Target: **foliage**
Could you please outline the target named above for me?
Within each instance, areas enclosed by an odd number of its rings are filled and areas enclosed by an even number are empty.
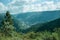
[[[14,30],[13,22],[11,16],[9,12],[7,10],[4,20],[2,20],[1,25],[2,23],[1,32],[3,33],[7,36],[12,36],[12,34]]]

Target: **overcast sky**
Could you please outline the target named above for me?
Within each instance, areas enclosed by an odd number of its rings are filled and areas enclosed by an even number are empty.
[[[18,13],[29,12],[42,11],[47,11],[56,10],[60,10],[60,0],[0,0],[0,13],[3,13],[7,11],[7,10],[14,14]]]

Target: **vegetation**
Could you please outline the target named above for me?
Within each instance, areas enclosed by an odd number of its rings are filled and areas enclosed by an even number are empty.
[[[35,30],[33,31],[31,30],[30,32],[24,33],[17,32],[15,26],[14,28],[14,24],[11,16],[9,12],[7,11],[5,16],[1,23],[2,24],[0,28],[0,40],[60,40],[60,27],[59,29],[60,25],[59,27],[57,26],[56,25],[52,32],[50,31],[46,31],[48,30],[43,31],[35,32]],[[48,26],[50,23],[48,24],[47,22]],[[50,27],[49,25],[48,27]],[[51,25],[52,25],[52,24],[51,23]],[[37,26],[36,25],[36,27],[37,27]]]
[[[59,35],[60,32],[58,29],[59,32],[55,32],[57,31],[50,33],[52,32],[46,31],[39,32],[35,33],[36,32],[30,32],[25,34],[15,33],[15,35],[13,34],[15,36],[12,37],[8,36],[10,37],[6,36],[8,37],[4,36],[4,34],[0,33],[0,40],[60,40],[60,33]]]

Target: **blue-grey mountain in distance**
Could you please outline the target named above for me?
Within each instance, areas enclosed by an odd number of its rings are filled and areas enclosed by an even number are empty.
[[[33,24],[42,23],[54,20],[58,18],[60,18],[60,10],[55,10],[57,11],[50,11],[38,12],[30,12],[26,13],[14,14],[15,18],[19,20],[21,20],[28,24],[32,25]]]

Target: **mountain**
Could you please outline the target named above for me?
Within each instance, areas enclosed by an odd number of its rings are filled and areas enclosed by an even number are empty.
[[[16,19],[13,15],[12,17],[12,13],[11,15],[14,25],[14,26],[18,32],[19,31],[22,29],[24,30],[25,29],[29,28],[30,26],[23,21]],[[0,13],[0,28],[2,26],[1,22],[5,19],[5,13]]]
[[[29,29],[31,25],[35,25],[36,24],[38,25],[38,27],[36,27],[36,28],[39,28],[39,25],[42,26],[43,25],[43,23],[49,22],[53,20],[60,18],[60,10],[56,10],[56,11],[44,11],[44,12],[27,12],[27,13],[20,13],[20,14],[11,14],[12,18],[13,18],[14,25],[16,27],[16,29],[19,29],[20,30],[21,29],[25,30],[25,29]],[[0,14],[0,21],[4,18],[4,14]],[[38,24],[39,23],[39,24]],[[0,24],[1,25],[1,24]],[[34,29],[35,29],[35,28]]]
[[[4,15],[6,14],[2,13],[4,14],[0,13],[0,25],[1,27],[1,22],[4,18]]]
[[[26,32],[33,31],[35,32],[44,31],[45,31],[45,30],[53,32],[52,31],[56,28],[60,28],[60,18],[58,19],[56,19],[52,21],[40,24],[40,23],[33,25],[28,29],[24,31]]]
[[[30,26],[25,23],[25,22],[18,20],[14,18],[13,20],[14,26],[16,29],[16,31],[21,32],[21,31],[29,28]]]
[[[17,14],[13,15],[16,19],[23,21],[27,24],[32,25],[34,24],[47,22],[53,20],[58,19],[56,18],[60,18],[60,10],[55,10],[57,11],[50,11],[38,12],[34,12],[22,13]]]

